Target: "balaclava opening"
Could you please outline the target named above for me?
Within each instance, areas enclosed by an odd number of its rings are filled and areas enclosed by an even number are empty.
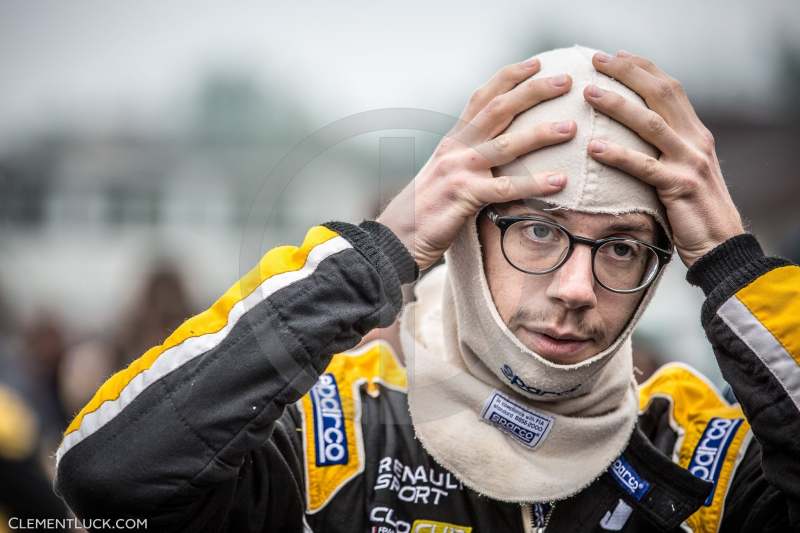
[[[446,254],[446,264],[429,273],[416,287],[417,301],[405,307],[401,325],[401,340],[410,371],[409,407],[415,432],[429,454],[469,487],[495,499],[517,502],[542,502],[562,499],[577,493],[602,474],[626,446],[635,425],[638,407],[631,352],[630,334],[653,295],[658,279],[649,286],[624,330],[607,349],[578,364],[564,365],[555,364],[528,349],[506,326],[496,309],[486,281],[475,217],[464,226]],[[572,141],[530,153],[507,166],[496,169],[496,174],[532,174],[544,171],[561,171],[569,177],[566,188],[545,200],[558,207],[588,213],[620,214],[638,212],[653,216],[669,238],[671,234],[663,208],[653,188],[620,171],[597,163],[586,153],[588,141],[597,136],[655,157],[658,152],[626,127],[593,110],[582,96],[583,88],[590,83],[618,93],[636,105],[645,105],[640,97],[620,83],[596,71],[590,62],[595,50],[577,46],[540,53],[542,69],[533,77],[546,77],[566,72],[573,77],[573,87],[568,94],[538,105],[515,118],[507,132],[546,122],[573,119],[578,124],[576,137]]]

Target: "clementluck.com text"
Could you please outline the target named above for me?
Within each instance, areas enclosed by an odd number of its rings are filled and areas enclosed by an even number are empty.
[[[147,529],[147,519],[113,519],[105,518],[101,519],[55,518],[26,518],[10,517],[8,520],[8,526],[10,530],[32,530],[63,529],[110,530],[130,530]]]

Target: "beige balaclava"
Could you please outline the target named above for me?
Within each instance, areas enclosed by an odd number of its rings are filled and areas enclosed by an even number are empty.
[[[540,502],[562,499],[580,491],[603,473],[625,447],[635,426],[638,404],[633,375],[630,334],[652,296],[656,283],[649,287],[635,313],[620,336],[604,351],[578,364],[560,365],[550,362],[524,346],[507,327],[496,310],[485,277],[475,217],[463,227],[446,255],[446,264],[429,273],[416,287],[417,301],[407,306],[402,316],[401,339],[408,363],[410,380],[409,406],[415,433],[431,456],[468,486],[495,499],[517,502]],[[563,191],[545,199],[558,207],[582,212],[616,214],[640,212],[652,215],[670,235],[665,213],[653,189],[625,173],[597,163],[586,152],[590,138],[603,138],[656,157],[657,152],[629,129],[594,110],[584,101],[583,90],[589,82],[618,93],[636,105],[645,105],[641,98],[622,84],[596,71],[590,61],[595,51],[579,46],[540,53],[542,69],[533,77],[545,77],[567,72],[574,80],[569,94],[538,105],[515,118],[507,132],[546,122],[575,119],[578,133],[572,141],[530,153],[494,174],[532,174],[548,170],[565,172],[569,182]]]

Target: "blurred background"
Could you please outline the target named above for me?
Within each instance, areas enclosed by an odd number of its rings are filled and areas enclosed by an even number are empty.
[[[372,216],[426,161],[439,137],[427,131],[387,131],[355,136],[330,148],[313,139],[314,132],[349,115],[382,108],[416,108],[457,116],[470,93],[502,66],[551,48],[580,44],[613,52],[621,48],[649,57],[683,83],[700,116],[716,136],[719,157],[734,200],[768,253],[800,259],[800,171],[796,162],[800,138],[800,9],[795,2],[773,0],[754,3],[676,1],[658,4],[628,1],[584,3],[487,2],[194,2],[3,1],[0,7],[0,384],[12,400],[0,398],[0,407],[23,418],[5,418],[12,439],[28,419],[29,446],[45,469],[67,423],[105,378],[162,339],[186,318],[206,307],[253,264],[246,261],[277,244],[299,242],[308,226],[331,219],[357,221]],[[686,360],[724,387],[699,323],[702,294],[684,282],[685,268],[675,260],[635,339],[640,379],[668,360]],[[272,172],[283,156],[304,139],[321,153],[291,176]],[[258,251],[242,250],[251,222],[258,221]],[[411,164],[381,161],[382,154],[410,154]]]

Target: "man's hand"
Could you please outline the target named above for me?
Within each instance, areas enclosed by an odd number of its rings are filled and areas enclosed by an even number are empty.
[[[649,110],[630,104],[619,94],[590,85],[584,90],[584,97],[594,108],[630,128],[662,152],[658,159],[601,139],[596,139],[589,143],[589,154],[598,161],[617,168],[655,187],[666,210],[673,231],[676,248],[684,263],[688,266],[726,240],[744,232],[741,218],[727,190],[716,154],[713,136],[698,118],[681,85],[647,59],[621,51],[612,57],[601,52],[594,55],[593,64],[598,71],[618,80],[639,94],[645,100]]]
[[[564,94],[571,89],[571,79],[568,75],[529,80],[541,67],[537,58],[504,67],[491,80],[472,95],[456,126],[444,137],[429,160],[412,182],[388,205],[378,220],[392,230],[408,248],[421,270],[428,268],[442,256],[463,224],[486,204],[507,202],[534,196],[543,196],[560,191],[566,183],[566,176],[556,173],[544,173],[531,176],[493,176],[490,168],[511,162],[519,156],[546,146],[564,142],[574,137],[577,128],[574,121],[541,124],[532,129],[515,133],[502,134],[515,116],[541,102]]]

